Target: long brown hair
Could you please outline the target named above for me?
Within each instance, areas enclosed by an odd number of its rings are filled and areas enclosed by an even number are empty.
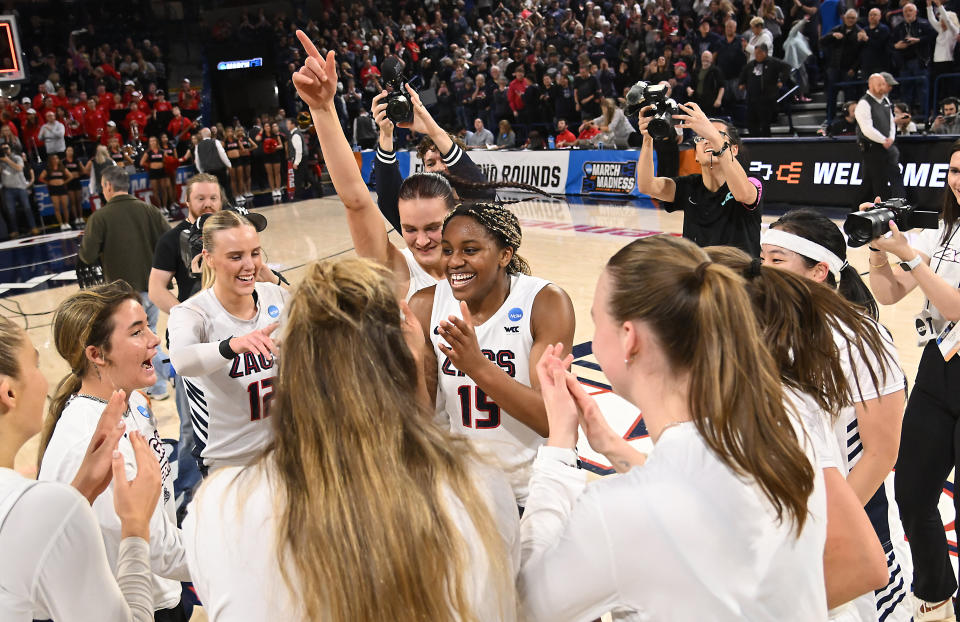
[[[856,349],[865,363],[874,386],[879,387],[886,374],[886,367],[882,364],[876,371],[869,362],[874,358],[867,353],[885,356],[883,340],[876,324],[867,319],[859,310],[830,287],[785,270],[764,266],[741,250],[730,247],[710,247],[705,249],[712,260],[728,267],[744,276],[756,316],[762,328],[764,342],[776,361],[784,384],[813,397],[824,411],[836,417],[841,409],[861,400],[863,389],[855,375],[856,395],[843,368],[841,353],[836,344],[835,335],[839,334],[845,339],[848,356]]]
[[[498,581],[503,613],[517,608],[512,578],[505,567],[506,551],[490,511],[482,499],[468,466],[475,454],[466,442],[437,427],[416,400],[417,365],[405,342],[390,273],[374,262],[360,258],[312,263],[289,303],[273,422],[274,439],[261,460],[275,465],[277,498],[279,567],[289,588],[302,602],[306,618],[343,622],[358,620],[389,620],[397,622],[476,620],[467,596],[466,569],[470,562],[466,543],[451,515],[449,499],[451,491],[470,517],[488,558],[491,576]]]
[[[654,332],[673,372],[689,374],[689,409],[696,428],[712,452],[733,471],[755,479],[781,520],[788,514],[800,533],[807,516],[807,501],[813,490],[814,470],[800,446],[784,404],[783,387],[774,362],[764,345],[742,277],[723,265],[711,263],[705,252],[686,239],[662,235],[636,240],[617,252],[606,265],[613,286],[607,308],[617,322],[641,320]]]
[[[58,353],[72,369],[59,383],[51,400],[48,413],[41,436],[38,460],[38,466],[69,398],[80,390],[83,378],[92,367],[85,350],[88,346],[95,346],[101,349],[106,356],[110,350],[110,337],[114,328],[113,314],[122,303],[129,300],[141,301],[139,294],[125,281],[117,280],[105,285],[78,291],[62,302],[56,311],[53,320],[54,343]]]
[[[941,211],[941,218],[946,226],[939,244],[947,244],[957,226],[957,222],[960,217],[960,204],[949,186],[944,187],[944,196]],[[948,161],[952,158],[955,153],[960,152],[960,140],[956,140],[951,146],[948,155]]]

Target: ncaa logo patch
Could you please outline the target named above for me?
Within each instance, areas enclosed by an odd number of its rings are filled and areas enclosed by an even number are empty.
[[[137,409],[142,416],[149,419],[150,417],[150,413],[149,411],[146,407],[142,406],[138,406]]]
[[[275,318],[279,316],[280,312],[279,308],[276,305],[272,305],[268,307],[267,311],[268,315],[272,318]]]
[[[516,307],[508,310],[508,319],[515,322],[520,320],[523,316],[523,311],[520,307]]]

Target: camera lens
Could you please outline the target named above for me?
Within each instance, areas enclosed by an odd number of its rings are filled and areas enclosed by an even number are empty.
[[[883,235],[889,231],[889,222],[896,216],[891,209],[873,209],[863,212],[855,212],[848,215],[843,228],[849,239],[848,246],[855,248],[865,245],[870,241]]]
[[[408,122],[412,120],[413,116],[413,112],[411,104],[408,98],[399,94],[394,94],[396,95],[387,99],[386,106],[386,115],[392,122],[397,123]]]

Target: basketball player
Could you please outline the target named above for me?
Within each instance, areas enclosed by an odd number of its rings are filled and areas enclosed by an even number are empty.
[[[912,564],[893,488],[893,469],[898,456],[905,401],[906,382],[893,342],[886,330],[881,328],[884,335],[881,348],[862,351],[845,347],[845,338],[839,331],[834,334],[852,390],[852,404],[845,406],[833,424],[833,431],[843,452],[843,471],[867,512],[887,555],[889,582],[874,595],[858,599],[855,604],[863,620],[881,619],[891,622],[909,621],[913,616],[907,594],[911,584]],[[855,269],[846,262],[846,241],[838,227],[827,218],[811,210],[797,210],[780,217],[761,238],[764,263],[834,287],[849,300],[864,307],[875,324],[876,303]]]
[[[593,402],[565,369],[571,358],[556,355],[561,345],[547,347],[537,369],[551,430],[534,466],[528,503],[521,523],[522,557],[520,588],[524,618],[531,621],[592,620],[611,610],[638,620],[825,620],[827,615],[823,568],[826,508],[822,473],[812,466],[784,403],[783,386],[755,322],[742,279],[727,268],[710,262],[705,252],[686,239],[662,235],[635,240],[612,256],[599,280],[592,310],[595,327],[593,350],[614,391],[641,409],[655,447],[643,467],[587,485],[585,473],[577,468],[578,413]],[[644,551],[635,550],[638,534],[643,536]]]
[[[409,302],[420,323],[430,346],[426,372],[431,394],[435,390],[438,415],[448,419],[452,431],[470,437],[482,452],[492,453],[509,477],[519,507],[526,503],[530,466],[549,429],[533,366],[551,340],[572,343],[575,321],[571,300],[561,288],[543,279],[529,276],[529,266],[517,253],[521,240],[519,221],[511,212],[500,206],[480,203],[460,206],[444,220],[442,243],[446,279],[416,293]]]
[[[157,378],[151,362],[160,341],[149,329],[139,294],[122,281],[76,292],[59,306],[53,319],[53,332],[57,351],[72,370],[60,383],[50,405],[50,411],[41,439],[40,480],[71,482],[84,457],[87,444],[95,432],[102,413],[114,391],[122,390],[128,398],[123,418],[127,435],[138,432],[146,438],[160,467],[163,493],[152,513],[149,524],[153,600],[156,620],[187,621],[181,605],[181,582],[190,580],[180,532],[177,525],[170,467],[147,398],[137,390],[151,386]],[[111,485],[92,504],[103,534],[103,541],[111,568],[116,572],[122,528],[113,500],[113,489]],[[136,473],[136,456],[128,435],[119,441],[119,448],[126,471]]]
[[[854,400],[855,383],[870,386],[883,383],[885,370],[882,365],[865,368],[863,377],[851,378],[848,373],[849,352],[887,352],[887,338],[875,322],[829,288],[790,272],[760,265],[761,261],[730,247],[711,247],[706,249],[712,259],[743,275],[768,347],[777,362],[791,405],[803,418],[805,426],[817,446],[817,460],[824,473],[827,495],[828,522],[825,555],[825,575],[831,620],[861,619],[855,603],[847,602],[869,593],[868,621],[878,618],[873,602],[873,590],[884,588],[888,584],[887,556],[854,490],[845,479],[848,473],[841,446],[832,429],[837,418]],[[815,344],[838,341],[838,348],[824,350]],[[857,357],[867,363],[870,357]]]
[[[201,470],[228,465],[242,466],[250,463],[266,446],[272,435],[268,421],[276,374],[276,345],[271,337],[285,308],[288,292],[278,285],[256,280],[265,269],[258,231],[248,219],[235,212],[224,210],[209,216],[203,224],[202,292],[171,309],[168,325],[171,361],[185,382],[195,433],[195,454],[201,462]]]
[[[212,620],[223,622],[258,620],[322,620],[333,622],[384,620],[399,622],[474,620],[516,622],[515,582],[519,559],[517,511],[505,476],[481,462],[470,444],[433,425],[428,408],[418,403],[415,390],[425,346],[421,330],[409,312],[402,320],[389,271],[368,259],[347,259],[312,263],[289,302],[273,422],[275,441],[259,460],[244,468],[226,467],[210,475],[200,489],[184,525],[195,586]]]
[[[82,621],[146,622],[154,619],[149,562],[149,521],[161,490],[159,467],[147,442],[137,432],[130,436],[137,463],[137,477],[127,484],[122,457],[111,456],[125,430],[122,420],[126,395],[116,391],[103,412],[72,486],[26,479],[13,470],[15,455],[27,440],[41,431],[47,382],[39,369],[39,354],[26,333],[6,318],[0,318],[0,507],[0,548],[4,553],[0,568],[0,619],[11,622],[29,622],[37,615]],[[109,483],[112,475],[116,477],[114,504],[121,523],[121,538],[117,559],[117,579],[110,570],[96,518],[89,505]],[[76,580],[81,573],[85,581]]]

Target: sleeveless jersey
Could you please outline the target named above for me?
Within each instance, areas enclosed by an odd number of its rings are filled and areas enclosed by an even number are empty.
[[[162,151],[148,151],[148,161],[151,165],[154,164],[163,164],[164,155]]]
[[[439,282],[426,272],[415,259],[408,247],[400,251],[406,262],[410,276],[409,286],[404,300],[409,301],[413,294],[420,290],[438,283]]]
[[[469,437],[475,444],[480,453],[493,459],[493,463],[502,469],[510,482],[518,505],[525,506],[528,490],[528,484],[537,450],[546,441],[538,433],[500,409],[471,379],[456,369],[438,347],[441,338],[437,331],[440,322],[452,315],[461,317],[459,303],[446,280],[437,282],[430,322],[432,342],[438,361],[437,413],[442,417],[449,418],[450,429],[455,433]],[[478,342],[484,355],[515,380],[530,387],[530,352],[533,342],[531,327],[532,306],[537,295],[550,281],[524,275],[512,275],[509,295],[499,309],[483,324],[475,327]]]
[[[275,360],[247,352],[223,360],[222,366],[212,373],[198,377],[183,377],[190,408],[197,448],[206,467],[243,466],[251,462],[272,438],[271,425],[267,420],[277,372]],[[212,288],[204,290],[172,309],[168,323],[171,350],[199,343],[218,343],[227,338],[241,336],[279,321],[289,294],[277,285],[257,282],[255,286],[258,313],[251,319],[243,320],[228,313],[217,299]]]
[[[80,174],[80,164],[76,161],[71,161],[64,159],[63,162],[64,167],[76,176]]]
[[[912,581],[912,559],[906,542],[893,487],[894,475],[892,471],[864,508],[886,553],[889,579],[887,586],[851,601],[861,621],[907,622],[913,618],[908,591]],[[867,352],[870,366],[877,372],[879,386],[875,388],[869,374],[867,363],[856,348],[849,349],[843,336],[835,332],[834,336],[841,360],[841,364],[850,385],[854,402],[865,402],[906,388],[906,381],[892,340],[885,328],[871,320],[876,325],[883,339],[885,351],[879,353]],[[863,447],[859,431],[859,424],[854,406],[842,408],[833,426],[833,432],[841,451],[840,471],[846,477],[862,457]],[[885,381],[879,377],[881,369],[885,372]]]

